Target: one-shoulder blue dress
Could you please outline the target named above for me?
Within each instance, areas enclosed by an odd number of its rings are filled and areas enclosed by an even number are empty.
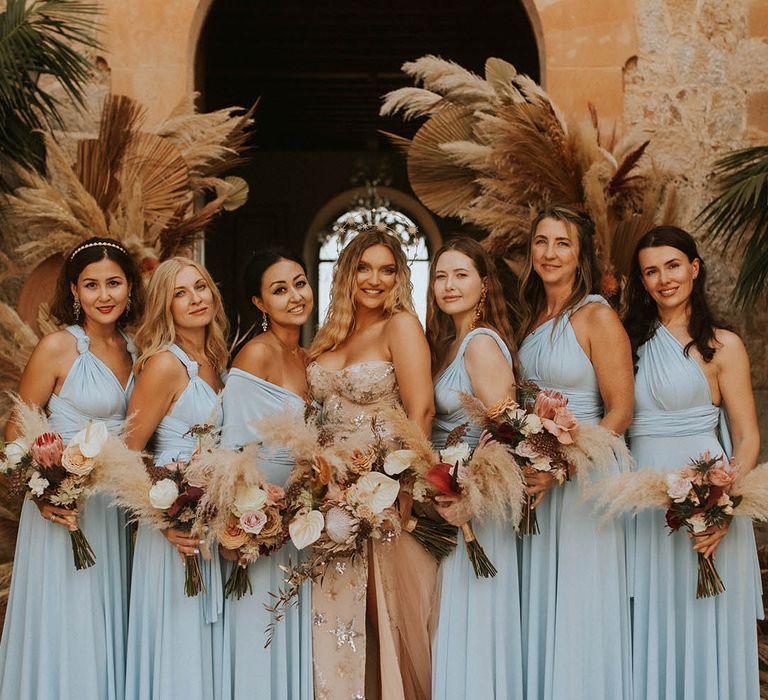
[[[249,565],[248,571],[253,593],[240,599],[226,599],[224,605],[224,653],[221,697],[233,700],[244,698],[271,700],[310,700],[313,696],[311,584],[302,588],[297,607],[291,607],[277,627],[271,645],[264,650],[265,631],[272,618],[263,605],[273,602],[268,593],[275,593],[284,586],[285,575],[279,565],[295,564],[300,558],[299,553],[289,540],[280,550]],[[237,368],[232,368],[223,395],[224,425],[222,435],[222,446],[230,448],[241,447],[260,438],[253,421],[288,410],[303,411],[304,402],[300,397],[284,388]],[[280,486],[285,484],[293,464],[290,454],[282,449],[263,453],[257,466],[268,481]],[[232,563],[226,562],[226,575],[231,571]]]
[[[146,525],[140,525],[136,536],[129,612],[126,693],[127,700],[166,700],[170,698],[189,700],[212,700],[215,692],[215,678],[219,677],[221,665],[223,585],[218,551],[213,551],[210,560],[201,559],[201,570],[206,590],[193,597],[186,597],[184,589],[185,567],[178,553],[161,532]],[[154,460],[157,466],[188,459],[197,447],[196,438],[185,433],[195,424],[210,423],[217,427],[221,425],[221,412],[218,408],[218,396],[212,387],[198,375],[198,366],[175,344],[167,348],[184,364],[189,377],[188,383],[168,414],[160,422],[154,436]]]
[[[630,620],[624,521],[621,517],[603,525],[593,511],[593,504],[581,494],[578,475],[570,481],[549,491],[536,511],[541,534],[524,537],[520,549],[522,638],[525,697],[531,700],[592,700],[599,698],[618,700],[631,697]],[[594,368],[578,342],[569,316],[545,322],[525,338],[520,348],[520,360],[524,377],[546,388],[557,390],[569,399],[569,407],[581,423],[598,423],[603,415],[603,406]],[[599,295],[588,295],[570,313],[588,303],[608,303]]]
[[[74,566],[69,534],[62,526],[45,521],[33,501],[26,499],[22,509],[9,599],[0,648],[0,699],[38,698],[46,700],[115,700],[124,698],[128,584],[130,569],[125,515],[121,509],[110,507],[111,497],[106,494],[95,494],[81,507],[79,524],[95,553],[96,565],[78,572]],[[133,378],[123,387],[113,372],[89,350],[89,339],[80,325],[65,329],[76,338],[78,354],[58,395],[52,393],[47,406],[51,428],[61,434],[65,444],[91,421],[104,421],[110,430],[118,429],[124,421]],[[128,352],[136,353],[132,342],[126,336]]]
[[[432,686],[435,700],[478,698],[517,700],[523,697],[521,651],[517,537],[511,523],[503,524],[492,522],[481,524],[474,522],[473,527],[478,541],[498,571],[494,578],[476,578],[461,537],[457,548],[443,560],[440,571],[441,587],[439,618],[433,646],[433,663]],[[449,431],[469,420],[461,403],[459,392],[474,393],[464,362],[464,354],[469,343],[479,335],[488,335],[496,341],[510,366],[512,361],[509,351],[500,337],[491,329],[479,328],[469,332],[460,345],[456,357],[435,381],[436,416],[433,422],[432,441],[438,449],[443,447]],[[465,438],[472,448],[478,443],[480,431],[476,426],[471,426]]]
[[[635,698],[674,700],[756,700],[759,696],[756,619],[763,619],[761,582],[752,524],[745,518],[735,517],[716,552],[715,564],[727,590],[716,597],[696,599],[698,559],[685,529],[670,534],[662,510],[650,510],[637,514],[634,560],[634,614],[633,653]],[[724,412],[713,405],[708,381],[696,359],[685,355],[681,343],[661,324],[650,340],[640,347],[635,392],[635,418],[629,432],[632,453],[638,468],[650,467],[663,472],[679,469],[705,451],[730,456],[730,441]]]

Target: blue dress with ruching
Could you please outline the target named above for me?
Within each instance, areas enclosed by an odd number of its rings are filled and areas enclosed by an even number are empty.
[[[726,590],[715,597],[696,599],[698,559],[685,528],[670,534],[661,510],[641,511],[636,519],[633,652],[635,697],[664,700],[756,700],[759,696],[756,618],[763,618],[760,576],[752,524],[745,518],[735,517],[717,550],[715,563]],[[708,381],[696,359],[685,355],[681,343],[661,324],[651,339],[640,347],[635,393],[635,418],[629,432],[632,453],[638,468],[650,467],[662,472],[677,470],[704,452],[730,457],[730,443],[724,412],[713,405]]]
[[[439,574],[441,581],[439,620],[433,644],[433,663],[432,686],[435,700],[474,698],[506,700],[517,700],[523,697],[521,651],[517,537],[511,523],[472,522],[476,537],[498,572],[494,578],[477,578],[460,535],[458,547],[443,560]],[[474,393],[464,362],[464,354],[470,341],[479,335],[488,335],[496,341],[510,366],[512,361],[509,351],[499,336],[491,329],[479,328],[469,332],[460,345],[456,357],[439,376],[435,384],[436,415],[433,424],[432,440],[436,448],[442,448],[450,431],[469,420],[461,403],[459,392]],[[464,438],[472,448],[478,443],[480,430],[472,425]]]
[[[268,596],[284,586],[285,573],[279,567],[297,563],[301,555],[289,540],[280,550],[249,565],[248,572],[253,592],[240,599],[231,598],[224,601],[224,653],[221,697],[233,700],[244,698],[271,700],[309,700],[313,697],[311,584],[302,587],[297,606],[289,608],[283,620],[278,624],[271,645],[265,649],[265,630],[273,618],[264,606],[274,601]],[[304,402],[298,395],[235,367],[230,373],[223,395],[224,424],[222,434],[222,446],[235,449],[260,439],[259,432],[252,422],[288,410],[303,411]],[[283,487],[294,464],[289,453],[284,450],[265,450],[260,456],[258,467],[268,482]],[[226,561],[227,576],[234,564]]]
[[[175,547],[168,542],[163,533],[147,525],[139,525],[134,552],[128,635],[126,700],[165,700],[169,698],[183,698],[187,700],[211,700],[214,696],[215,678],[219,677],[221,666],[223,585],[218,551],[214,550],[210,559],[200,558],[205,590],[192,598],[185,595],[185,567]],[[220,427],[221,419],[217,393],[198,373],[198,366],[175,344],[167,348],[183,363],[190,379],[168,415],[164,416],[157,428],[153,439],[155,464],[162,465],[190,458],[197,446],[197,439],[186,433],[192,425],[207,423]]]
[[[631,697],[630,620],[624,521],[622,517],[603,524],[593,512],[593,503],[582,495],[578,475],[569,482],[551,489],[536,510],[541,534],[524,537],[520,549],[522,640],[525,697],[530,700],[593,700],[598,697],[618,700]],[[603,416],[603,405],[594,368],[579,344],[568,316],[544,323],[525,338],[520,348],[520,360],[524,377],[535,382],[541,387],[557,390],[569,399],[569,407],[581,423],[597,424]],[[588,295],[570,313],[588,303],[608,303],[599,295]],[[617,462],[609,468],[616,473],[620,468]]]
[[[79,524],[95,553],[96,565],[80,571],[75,569],[68,530],[44,520],[33,501],[26,498],[21,513],[10,593],[0,648],[0,699],[36,698],[47,700],[110,700],[123,698],[125,675],[125,642],[130,564],[125,515],[121,509],[110,507],[111,497],[106,494],[94,494],[81,506]],[[133,385],[133,374],[124,388],[111,370],[89,350],[89,339],[81,326],[72,326],[65,329],[76,338],[78,354],[58,395],[52,393],[47,406],[51,428],[61,434],[65,444],[91,421],[104,421],[112,432],[120,428],[125,418],[129,395]],[[127,338],[129,353],[134,354],[133,343]]]

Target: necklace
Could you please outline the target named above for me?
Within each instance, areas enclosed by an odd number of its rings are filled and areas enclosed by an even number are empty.
[[[283,349],[290,355],[295,358],[299,356],[299,354],[302,349],[298,344],[293,348],[289,347],[274,331],[270,331],[272,335],[278,342]]]

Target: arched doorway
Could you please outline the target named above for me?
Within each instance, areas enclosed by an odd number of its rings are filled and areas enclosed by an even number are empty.
[[[412,196],[402,158],[378,130],[402,131],[401,122],[377,117],[382,94],[410,83],[400,70],[402,63],[428,53],[440,54],[480,73],[489,54],[502,57],[539,80],[539,51],[527,11],[520,0],[491,0],[480,12],[470,4],[457,0],[437,4],[423,0],[398,0],[381,7],[363,6],[351,0],[310,5],[294,0],[276,3],[265,0],[229,0],[212,4],[202,28],[198,49],[196,81],[205,110],[236,104],[247,105],[260,97],[251,163],[240,174],[250,182],[250,201],[240,210],[219,220],[206,248],[206,263],[220,284],[232,317],[239,315],[245,328],[255,319],[247,301],[253,291],[240,288],[239,275],[251,251],[280,241],[300,252],[315,215],[335,196],[367,181],[359,176],[362,162],[374,162],[388,172],[382,183],[396,191]],[[460,221],[437,219],[436,229],[447,234],[460,228]]]

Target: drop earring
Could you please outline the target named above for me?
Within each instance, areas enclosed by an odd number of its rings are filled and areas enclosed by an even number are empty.
[[[263,332],[267,332],[269,325],[267,313],[263,312],[262,317],[262,321],[261,325],[262,329]]]
[[[74,296],[73,307],[73,313],[75,321],[79,321],[81,310],[81,303],[78,296]]]
[[[475,329],[479,321],[480,321],[485,310],[486,299],[487,295],[487,287],[484,285],[482,288],[481,295],[478,303],[476,309],[472,323],[470,327],[470,331]]]
[[[131,306],[131,294],[129,293],[124,311],[125,316],[129,313]]]

